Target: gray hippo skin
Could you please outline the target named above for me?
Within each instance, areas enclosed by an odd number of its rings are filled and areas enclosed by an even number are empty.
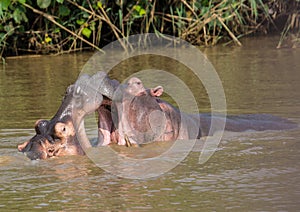
[[[54,156],[73,155],[84,155],[84,149],[90,147],[91,145],[85,133],[83,119],[86,115],[95,111],[99,108],[103,101],[103,95],[112,98],[113,92],[111,85],[111,81],[104,72],[99,72],[91,77],[87,75],[82,75],[74,84],[69,86],[63,99],[62,103],[57,112],[50,121],[44,120],[38,120],[35,124],[36,135],[29,140],[18,146],[18,150],[26,154],[26,156],[33,160],[50,158]],[[81,143],[78,142],[80,138]]]

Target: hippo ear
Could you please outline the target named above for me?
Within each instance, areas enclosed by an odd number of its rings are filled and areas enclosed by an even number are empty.
[[[37,120],[35,123],[35,130],[37,134],[45,134],[47,130],[47,127],[49,123],[49,121],[45,120]]]
[[[54,128],[55,130],[55,135],[59,138],[66,138],[70,136],[74,136],[75,134],[74,126],[73,126],[72,122],[62,123],[63,122],[60,122],[56,123],[56,124]]]
[[[24,151],[26,146],[27,146],[30,141],[29,140],[23,143],[24,144],[19,144],[17,147],[19,152],[23,152]]]
[[[150,91],[151,96],[156,97],[158,97],[162,95],[163,93],[163,87],[162,86],[158,86],[155,88],[151,88]]]

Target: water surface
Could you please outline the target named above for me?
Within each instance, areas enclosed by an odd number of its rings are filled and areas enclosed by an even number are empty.
[[[162,176],[146,180],[130,180],[117,177],[98,168],[89,158],[82,156],[71,156],[41,161],[30,161],[22,154],[17,152],[16,145],[25,141],[34,134],[33,125],[36,120],[42,118],[49,119],[54,115],[60,104],[67,86],[75,81],[82,67],[92,54],[87,52],[56,57],[47,56],[7,60],[7,65],[0,70],[0,210],[33,210],[68,211],[81,210],[98,211],[117,210],[141,211],[145,210],[188,211],[234,210],[239,211],[296,211],[300,209],[300,155],[299,130],[232,133],[225,133],[218,149],[208,162],[202,165],[198,164],[199,151],[192,152],[179,166]],[[228,112],[233,114],[252,113],[268,113],[291,119],[300,124],[300,49],[275,49],[278,37],[244,39],[244,47],[224,47],[220,46],[203,50],[215,67],[222,81],[227,98]],[[199,97],[200,111],[209,111],[209,104],[203,86],[191,83]],[[123,73],[115,71],[112,78],[130,74],[130,71],[123,67]]]

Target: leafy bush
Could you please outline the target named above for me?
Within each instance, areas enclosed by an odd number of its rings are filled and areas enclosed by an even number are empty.
[[[271,27],[276,28],[276,20],[286,14],[282,42],[291,29],[299,31],[300,16],[299,11],[299,0],[177,0],[58,0],[0,0],[0,44],[1,50],[0,55],[17,55],[21,53],[61,53],[80,50],[84,48],[93,48],[98,49],[109,42],[121,38],[138,33],[147,33],[166,34],[178,36],[194,44],[207,46],[216,44],[220,41],[234,41],[237,45],[241,45],[238,38],[243,35],[256,32],[267,32]]]

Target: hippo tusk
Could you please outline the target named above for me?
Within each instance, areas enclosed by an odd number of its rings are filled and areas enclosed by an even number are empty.
[[[125,143],[126,147],[131,147],[132,145],[127,135],[125,133],[124,135],[124,139],[126,143],[126,145]]]
[[[139,144],[134,142],[131,142],[127,134],[124,134],[125,146],[128,147],[139,147]]]

